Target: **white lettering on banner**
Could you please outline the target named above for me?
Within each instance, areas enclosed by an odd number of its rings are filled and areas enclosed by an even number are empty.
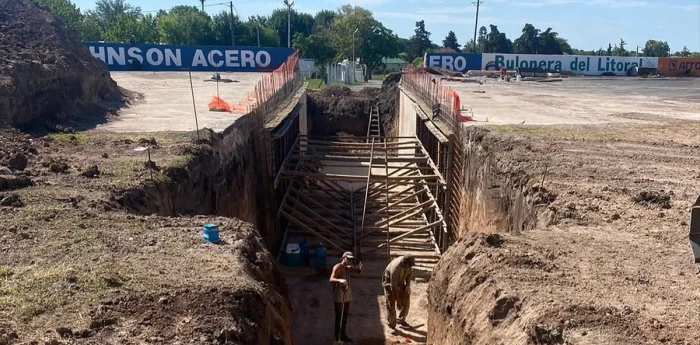
[[[103,60],[101,61],[106,62],[105,54],[105,50],[104,47],[98,47],[91,46],[89,49],[93,56],[98,59]],[[97,50],[94,49],[98,48],[97,49]]]
[[[196,67],[200,66],[205,67],[207,66],[207,63],[203,53],[201,50],[197,49],[195,52],[191,66]]]
[[[255,60],[258,67],[264,67],[262,68],[269,66],[272,60],[270,54],[266,51],[260,51],[256,54],[256,58]],[[262,59],[264,57],[265,57],[265,61],[264,63]]]
[[[482,55],[482,69],[493,68],[498,69],[502,67],[512,70],[519,68],[529,68],[546,69],[560,71],[572,72],[584,75],[600,75],[604,73],[610,73],[622,75],[626,74],[631,69],[635,67],[643,67],[658,68],[658,58],[650,57],[620,57],[598,56],[554,55],[514,54],[499,54],[487,53]]]
[[[183,67],[181,49],[177,49],[153,47],[146,50],[135,46],[121,46],[117,47],[101,46],[88,46],[92,56],[112,66],[126,66],[137,61],[142,64],[146,63],[152,66],[159,66],[161,65]],[[214,67],[219,68],[223,66],[233,68],[264,68],[269,66],[272,62],[272,58],[269,52],[262,50],[256,52],[251,50],[209,50],[195,49],[190,67]],[[459,63],[455,62],[458,67],[462,65]]]
[[[216,67],[216,68],[220,68],[224,63],[223,61],[215,62],[214,59],[214,55],[219,55],[217,56],[221,57],[224,55],[218,50],[213,50],[209,52],[208,57],[208,61],[210,65]]]
[[[125,51],[123,47],[118,48],[118,51],[111,47],[108,47],[107,52],[107,63],[111,65],[115,64],[115,60],[117,65],[126,65],[126,60]]]
[[[142,51],[140,48],[136,47],[132,47],[128,49],[127,54],[129,57],[135,60],[139,61],[139,63],[143,64],[143,58],[141,55]]]
[[[428,67],[440,67],[451,70],[458,71],[464,71],[467,67],[467,59],[463,56],[456,56],[456,57],[448,55],[430,55],[428,63]]]
[[[254,57],[255,55],[252,51],[248,50],[244,50],[242,51],[241,52],[241,65],[242,67],[246,67],[251,66],[249,67],[254,67],[255,65]]]
[[[180,49],[175,49],[175,53],[170,49],[165,49],[165,54],[166,66],[170,66],[173,64],[176,66],[181,67],[182,65],[181,53]]]
[[[239,59],[237,55],[235,53],[238,51],[231,50],[227,50],[225,51],[226,59],[226,66],[229,67],[240,67],[240,64],[238,63]]]
[[[154,66],[159,65],[164,61],[164,57],[163,54],[160,49],[154,48],[150,48],[146,53],[146,60],[150,65]],[[155,55],[157,59],[153,59],[153,55]]]

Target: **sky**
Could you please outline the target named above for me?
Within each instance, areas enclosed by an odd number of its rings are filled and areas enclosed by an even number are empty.
[[[562,37],[568,40],[573,48],[589,50],[606,49],[609,43],[618,44],[621,38],[627,42],[626,50],[635,50],[638,45],[640,50],[649,38],[668,42],[672,52],[679,51],[685,46],[692,51],[700,51],[700,0],[484,0],[480,7],[479,26],[495,25],[512,40],[518,38],[525,23],[529,23],[542,30],[550,27]],[[408,38],[413,35],[416,21],[425,20],[427,31],[431,32],[431,40],[440,45],[449,31],[454,31],[461,45],[473,38],[476,7],[471,0],[295,0],[294,9],[313,14],[322,9],[336,9],[345,3],[361,6],[373,12],[375,18],[402,37]],[[282,7],[282,1],[246,0],[238,2],[234,0],[235,11],[244,19],[252,15],[269,15],[274,9]],[[179,5],[201,6],[199,0],[151,0],[147,2],[126,0],[141,7],[143,11],[166,9]],[[72,0],[83,10],[94,8],[94,0]],[[228,9],[223,5],[206,6],[206,11],[212,14]],[[223,2],[228,0],[206,0],[205,5]]]

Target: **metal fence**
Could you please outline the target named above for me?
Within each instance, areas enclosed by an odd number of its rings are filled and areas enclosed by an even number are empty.
[[[245,112],[257,116],[261,116],[263,121],[267,121],[274,114],[274,110],[300,88],[303,83],[303,77],[299,70],[299,50],[290,55],[284,63],[270,74],[265,76],[259,81],[254,90],[247,95],[239,104],[233,107],[242,107]]]
[[[428,104],[435,107],[437,105],[438,110],[437,115],[449,125],[455,132],[460,129],[460,123],[468,120],[470,118],[460,115],[461,103],[459,95],[454,91],[442,84],[440,79],[422,70],[418,70],[410,64],[402,78],[402,84],[412,91],[415,95]]]
[[[364,70],[361,66],[357,66],[351,62],[346,64],[330,64],[326,66],[326,85],[336,85],[351,84],[362,81],[364,74]]]

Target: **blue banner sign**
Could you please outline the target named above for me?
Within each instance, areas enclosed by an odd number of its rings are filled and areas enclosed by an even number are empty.
[[[262,72],[272,71],[282,65],[294,51],[290,48],[210,46],[169,45],[146,44],[95,43],[89,42],[86,45],[93,56],[105,62],[111,71],[178,71],[190,69],[194,71]]]
[[[427,53],[424,60],[424,65],[427,67],[438,67],[463,73],[465,73],[469,70],[481,70],[482,64],[482,58],[481,54],[459,53]]]

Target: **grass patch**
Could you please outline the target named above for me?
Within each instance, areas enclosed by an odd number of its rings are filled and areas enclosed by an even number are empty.
[[[61,142],[68,143],[72,143],[83,144],[87,143],[90,139],[88,135],[84,133],[77,132],[75,133],[51,133],[47,135],[54,140]]]
[[[373,80],[377,80],[382,81],[388,75],[386,74],[373,74],[371,79]]]
[[[318,90],[323,89],[328,86],[327,85],[323,79],[308,79],[307,82],[307,89],[314,90]]]
[[[0,267],[0,278],[6,279],[7,278],[8,278],[14,274],[14,272],[11,267],[3,265],[1,266]]]

